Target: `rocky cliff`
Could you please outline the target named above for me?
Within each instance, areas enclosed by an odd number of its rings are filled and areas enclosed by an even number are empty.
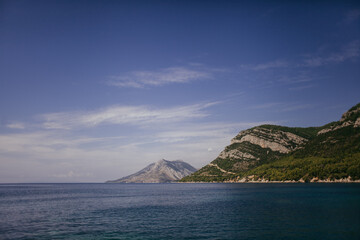
[[[196,169],[189,164],[183,161],[179,160],[174,161],[170,161],[163,159],[149,165],[143,169],[131,175],[116,180],[108,181],[106,183],[159,183],[172,182],[180,179],[196,171]]]
[[[324,180],[344,178],[348,179],[360,177],[360,103],[342,115],[342,118],[337,122],[333,122],[321,127],[297,128],[269,125],[258,126],[241,132],[231,140],[231,142],[219,155],[216,159],[196,172],[181,180],[185,182],[188,181],[243,181],[252,180],[295,181],[314,179]]]

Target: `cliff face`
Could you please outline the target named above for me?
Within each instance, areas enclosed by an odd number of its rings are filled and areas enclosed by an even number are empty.
[[[277,172],[273,169],[275,163],[284,162],[281,168],[284,172],[288,171],[287,167],[291,168],[296,161],[297,174],[282,174],[283,180],[292,180],[292,175],[299,179],[301,174],[306,175],[304,161],[311,157],[317,157],[317,159],[308,163],[310,169],[315,171],[314,177],[333,177],[331,170],[321,176],[315,176],[317,171],[319,175],[322,171],[316,168],[324,168],[324,162],[330,160],[336,164],[350,155],[360,153],[360,103],[344,113],[340,121],[328,124],[322,127],[298,128],[294,128],[270,125],[264,125],[252,128],[241,132],[231,140],[231,142],[219,155],[216,159],[196,172],[185,178],[181,181],[231,181],[238,180],[244,181],[244,177],[252,175],[252,179],[263,179],[268,180],[270,176],[277,176],[269,174],[269,172]],[[352,157],[351,164],[359,165],[358,171],[360,176],[360,159]],[[318,166],[313,166],[316,161],[323,162]],[[267,168],[266,172],[257,171],[257,170]],[[351,175],[342,174],[345,178]],[[347,171],[341,168],[340,172]]]
[[[145,168],[131,175],[115,180],[106,182],[110,183],[159,183],[172,182],[180,179],[196,171],[196,169],[189,164],[180,160],[170,161],[162,159],[155,163],[150,164]]]
[[[231,178],[262,164],[270,162],[280,158],[288,153],[300,148],[311,138],[312,134],[306,134],[306,131],[302,132],[300,128],[291,128],[268,125],[263,125],[242,131],[232,139],[230,144],[220,153],[218,157],[209,164],[190,176],[196,179],[198,177],[203,180],[214,181]]]
[[[360,127],[360,104],[359,104],[355,106],[348,111],[343,114],[340,120],[340,121],[329,124],[324,128],[318,132],[318,135],[323,134],[330,132],[332,132],[345,127],[356,127],[354,128]]]
[[[296,149],[301,145],[307,141],[307,139],[292,133],[285,130],[273,129],[269,126],[262,126],[251,129],[243,131],[239,133],[236,137],[231,140],[231,144],[238,143],[247,142],[261,147],[262,148],[268,148],[272,151],[282,153],[288,153]]]

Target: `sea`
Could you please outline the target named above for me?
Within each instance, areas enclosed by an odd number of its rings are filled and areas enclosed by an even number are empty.
[[[270,239],[337,239],[360,239],[360,184],[344,183],[288,183],[284,184],[276,183],[200,183],[182,184],[178,183],[160,184],[80,184],[72,183],[70,184],[0,184],[0,239],[157,239]]]

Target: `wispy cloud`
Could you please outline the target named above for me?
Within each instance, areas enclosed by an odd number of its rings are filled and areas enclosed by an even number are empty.
[[[314,105],[310,104],[289,103],[278,102],[271,102],[269,103],[251,106],[249,107],[250,109],[263,110],[269,110],[277,112],[287,112],[294,111],[302,109],[308,109],[314,107]]]
[[[195,70],[183,67],[170,67],[172,68],[167,68],[156,71],[136,71],[128,73],[123,75],[115,76],[110,77],[110,79],[107,83],[112,86],[123,87],[142,88],[146,86],[161,86],[166,84],[175,83],[185,83],[196,80],[202,79],[206,79],[211,77],[211,73],[203,71]]]
[[[360,9],[354,9],[352,10],[347,12],[345,16],[344,21],[345,23],[349,24],[353,22],[358,20],[360,17]]]
[[[290,75],[284,74],[277,78],[277,82],[287,85],[299,84],[308,83],[320,78],[319,76],[310,76],[309,72],[297,71],[296,74]]]
[[[32,150],[27,154],[30,155],[33,153],[40,152],[44,153],[46,152],[50,152],[61,149],[71,148],[75,148],[83,146],[87,144],[96,143],[97,146],[103,145],[100,143],[108,143],[112,141],[120,140],[125,138],[124,136],[108,137],[94,137],[70,136],[62,133],[58,131],[47,131],[39,131],[23,133],[9,134],[0,134],[0,152],[16,152],[20,153],[28,150]]]
[[[312,88],[315,86],[313,85],[305,85],[301,86],[293,87],[289,88],[289,90],[294,91],[300,91],[306,89]]]
[[[20,122],[12,122],[14,123],[10,123],[6,125],[7,128],[16,129],[23,129],[25,128],[25,124]]]
[[[290,66],[290,64],[286,61],[280,60],[276,60],[270,62],[258,64],[255,65],[251,64],[242,65],[240,66],[242,69],[258,71],[270,69],[277,68],[282,68]]]
[[[311,69],[315,67],[319,67],[332,64],[338,64],[350,60],[358,58],[360,55],[360,40],[355,40],[345,45],[337,52],[324,52],[324,49],[320,49],[318,54],[309,54],[303,55],[303,58],[299,58],[292,61],[286,60],[276,60],[268,62],[256,64],[246,64],[240,65],[240,70],[251,71],[251,74],[256,74],[252,79],[268,79],[262,82],[262,86],[271,85],[278,83],[283,84],[298,84],[313,81],[319,77],[312,76]],[[356,10],[352,15],[356,16]],[[302,87],[304,90],[305,86]]]
[[[304,109],[309,109],[314,107],[314,105],[312,104],[292,104],[286,105],[285,103],[285,105],[277,111],[282,112],[295,111],[299,110]]]
[[[59,181],[55,179],[68,173],[69,181],[105,181],[104,176],[100,177],[102,171],[111,172],[112,168],[118,172],[122,169],[115,167],[119,165],[119,152],[114,143],[118,143],[121,137],[83,137],[74,135],[71,133],[65,134],[60,131],[55,131],[44,130],[40,131],[11,134],[0,134],[0,154],[1,158],[0,177],[0,181],[13,182],[34,181],[35,178],[41,181]],[[12,172],[10,178],[6,179],[7,172]],[[87,145],[93,143],[92,148]],[[133,162],[127,162],[129,166]],[[101,164],[98,163],[101,159]]]
[[[9,134],[0,134],[0,153],[2,157],[2,168],[0,168],[0,176],[9,171],[23,174],[31,179],[35,176],[52,181],[103,181],[113,178],[117,178],[138,170],[150,163],[162,158],[171,159],[182,159],[199,168],[214,159],[225,146],[229,144],[231,138],[235,136],[242,129],[262,124],[258,122],[240,122],[236,123],[216,122],[194,122],[178,124],[174,122],[170,124],[159,124],[153,128],[147,127],[148,131],[138,131],[126,136],[117,136],[117,132],[110,137],[101,137],[102,133],[97,137],[80,136],[71,131],[54,130],[45,129],[32,132]],[[27,179],[17,177],[14,181],[23,181]],[[26,167],[19,169],[19,165]],[[23,172],[24,168],[28,170]],[[211,147],[212,151],[208,151]]]
[[[273,122],[244,122],[226,123],[222,122],[218,123],[213,123],[193,124],[159,132],[156,136],[156,141],[163,142],[173,143],[174,142],[180,142],[185,141],[190,139],[209,138],[224,138],[229,140],[235,136],[235,135],[239,130],[248,128],[264,124],[269,124]]]
[[[50,175],[50,177],[59,178],[68,178],[73,179],[75,177],[89,177],[93,175],[92,173],[88,173],[76,172],[72,170],[69,171],[65,173],[55,174]]]
[[[43,127],[49,129],[71,129],[77,127],[94,127],[103,124],[121,124],[142,125],[158,123],[162,123],[177,122],[186,120],[206,117],[208,114],[203,110],[218,103],[217,102],[198,104],[161,109],[157,109],[146,106],[113,106],[101,109],[90,111],[61,112],[57,113],[50,113],[41,115],[40,118],[43,122]]]
[[[346,61],[346,60],[358,57],[360,54],[360,40],[356,40],[351,42],[342,48],[341,51],[337,52],[338,53],[333,53],[327,56],[310,56],[305,59],[304,62],[303,66],[308,67],[317,67],[330,64],[336,63],[340,63]]]
[[[252,109],[267,109],[277,107],[281,105],[282,105],[282,103],[276,102],[269,102],[271,103],[260,104],[254,105],[249,108]]]

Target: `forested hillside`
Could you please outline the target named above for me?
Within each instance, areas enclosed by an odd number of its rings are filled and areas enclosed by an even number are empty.
[[[233,181],[237,182],[256,181],[319,181],[319,180],[330,181],[341,180],[352,181],[360,179],[360,104],[358,104],[344,113],[339,121],[330,123],[321,127],[295,128],[271,125],[264,125],[252,128],[241,132],[231,140],[231,144],[224,149],[216,159],[196,172],[182,179],[181,182],[214,182]]]

